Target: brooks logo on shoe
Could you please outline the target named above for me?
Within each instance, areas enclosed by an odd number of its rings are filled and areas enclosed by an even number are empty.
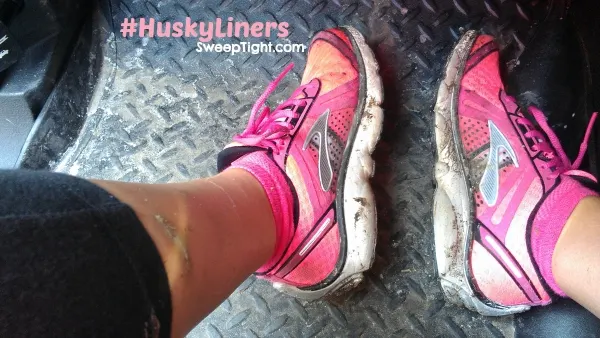
[[[501,149],[504,149],[512,161],[515,167],[519,166],[516,154],[515,154],[514,150],[505,136],[501,132],[493,122],[490,120],[488,121],[490,140],[490,147],[487,164],[481,180],[479,186],[483,199],[488,206],[494,206],[497,202],[499,191],[500,162],[499,158]]]
[[[328,122],[330,111],[328,108],[326,111],[319,116],[309,131],[303,146],[303,150],[307,149],[311,141],[314,137],[318,137],[318,164],[320,184],[323,191],[329,191],[333,178],[333,173],[328,144]]]

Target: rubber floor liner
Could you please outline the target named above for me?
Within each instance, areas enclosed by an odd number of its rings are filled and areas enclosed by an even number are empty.
[[[302,302],[279,293],[266,283],[251,277],[191,333],[190,337],[391,337],[514,337],[513,317],[485,318],[462,308],[446,303],[436,277],[431,209],[434,183],[433,103],[444,64],[453,45],[465,29],[479,29],[496,37],[501,45],[505,69],[510,74],[540,21],[547,20],[550,8],[544,1],[486,0],[335,0],[269,1],[125,0],[111,1],[105,12],[107,31],[113,31],[104,48],[104,62],[83,129],[74,146],[67,151],[53,169],[85,177],[144,182],[173,182],[211,175],[216,172],[216,153],[238,132],[244,128],[252,105],[268,83],[290,62],[297,64],[292,74],[285,79],[272,101],[285,99],[299,82],[305,62],[305,53],[259,54],[197,53],[197,38],[122,37],[120,30],[124,18],[184,21],[187,16],[197,21],[214,21],[219,18],[251,22],[277,21],[289,23],[289,37],[283,38],[271,37],[254,41],[308,44],[311,36],[322,28],[350,24],[365,34],[379,61],[385,89],[385,119],[383,136],[374,155],[377,165],[373,186],[377,196],[379,219],[378,259],[363,288],[341,300]],[[241,42],[234,37],[219,39],[221,43]]]

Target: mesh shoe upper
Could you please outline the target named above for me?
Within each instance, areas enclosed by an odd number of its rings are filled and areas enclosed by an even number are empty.
[[[338,223],[336,199],[339,183],[338,178],[344,167],[344,152],[348,145],[360,93],[358,61],[349,39],[344,31],[339,29],[331,29],[317,34],[311,44],[301,85],[290,98],[272,111],[262,111],[265,97],[261,97],[247,129],[233,140],[252,151],[263,151],[285,173],[285,177],[292,189],[297,207],[295,228],[288,238],[277,238],[285,243],[284,250],[256,272],[264,278],[300,287],[312,287],[335,277],[336,268],[343,259],[345,247],[343,226]],[[244,160],[243,156],[236,160]]]

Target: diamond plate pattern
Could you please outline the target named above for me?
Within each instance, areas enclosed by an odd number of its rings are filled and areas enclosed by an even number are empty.
[[[160,20],[179,19],[190,16],[201,21],[232,16],[239,21],[277,20],[290,22],[290,35],[286,40],[304,44],[315,32],[330,26],[352,25],[365,33],[380,62],[386,94],[386,120],[382,139],[374,155],[378,171],[372,182],[377,195],[379,215],[378,259],[363,288],[343,300],[307,302],[297,300],[277,292],[266,283],[251,277],[191,333],[190,337],[506,337],[514,336],[513,318],[485,318],[445,302],[435,271],[431,209],[433,188],[433,105],[438,82],[446,57],[462,30],[472,28],[481,29],[496,36],[500,42],[509,70],[524,48],[535,24],[547,11],[543,2],[528,3],[512,0],[335,0],[179,1],[112,0],[110,4],[116,32],[124,17],[154,17]],[[77,143],[57,166],[57,170],[88,177],[146,182],[172,182],[215,174],[215,156],[235,132],[243,130],[252,104],[269,81],[290,61],[297,63],[296,72],[289,76],[278,90],[272,101],[284,99],[298,83],[305,61],[305,54],[236,55],[195,53],[195,39],[122,38],[117,36],[110,41],[102,79],[84,129]]]

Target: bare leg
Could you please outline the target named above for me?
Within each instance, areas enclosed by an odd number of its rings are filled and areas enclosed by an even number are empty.
[[[269,259],[275,246],[275,227],[270,205],[262,187],[251,174],[239,169],[230,169],[214,177],[184,183],[155,185],[100,181],[93,181],[131,207],[136,213],[153,240],[164,262],[170,285],[173,310],[172,323],[172,337],[180,337],[186,334],[225,299],[240,283]]]
[[[574,210],[567,222],[558,240],[553,256],[553,274],[557,283],[566,294],[600,318],[600,294],[598,290],[600,279],[600,197],[589,197],[582,200]]]

